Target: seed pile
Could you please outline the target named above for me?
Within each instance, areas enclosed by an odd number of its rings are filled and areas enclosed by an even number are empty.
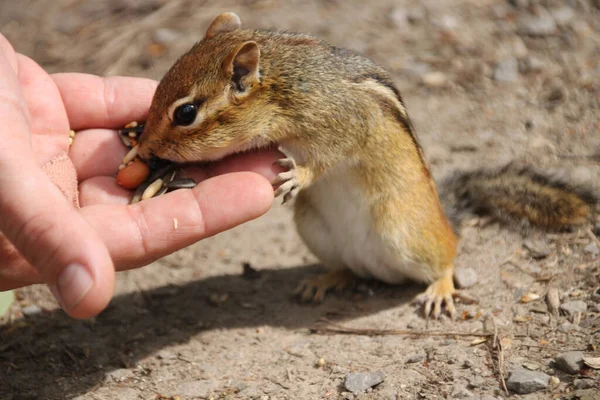
[[[123,159],[122,164],[120,165],[116,180],[120,186],[127,189],[136,190],[129,204],[134,204],[140,201],[161,195],[171,190],[195,187],[196,183],[193,179],[187,178],[176,178],[179,172],[174,163],[164,160],[154,161],[149,164],[137,156],[138,146],[138,138],[141,134],[143,130],[143,124],[139,124],[135,121],[128,124],[122,129],[118,131],[118,135],[126,147],[130,150]]]

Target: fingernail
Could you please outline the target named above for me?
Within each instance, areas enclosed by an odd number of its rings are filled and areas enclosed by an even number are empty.
[[[76,307],[87,293],[92,286],[94,282],[87,269],[83,265],[77,264],[70,264],[62,270],[57,279],[55,284],[50,286],[50,288],[63,310],[68,311]]]

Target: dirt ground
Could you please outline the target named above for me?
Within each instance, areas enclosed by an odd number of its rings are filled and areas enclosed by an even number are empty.
[[[520,233],[485,219],[469,219],[462,229],[457,269],[474,269],[478,281],[464,292],[480,301],[475,305],[458,304],[460,320],[425,321],[410,300],[425,288],[416,284],[393,287],[367,281],[344,293],[330,295],[321,306],[299,305],[290,294],[301,279],[320,270],[315,258],[308,252],[293,229],[290,207],[277,205],[264,217],[194,245],[142,269],[119,274],[116,295],[108,309],[92,321],[74,321],[64,316],[44,286],[17,290],[18,301],[0,322],[0,399],[9,399],[251,399],[552,399],[600,399],[600,371],[585,367],[576,375],[567,374],[553,364],[556,354],[579,349],[588,357],[600,357],[600,250],[591,225],[574,232],[556,234]],[[537,0],[374,1],[190,0],[30,0],[26,2],[0,0],[0,29],[19,51],[32,57],[50,71],[80,71],[105,75],[133,75],[159,79],[181,53],[202,36],[211,20],[222,11],[236,11],[245,26],[310,32],[339,46],[360,50],[390,70],[402,93],[437,180],[457,169],[476,169],[518,159],[548,170],[566,171],[573,181],[597,187],[600,168],[600,2]],[[503,390],[503,381],[515,367],[522,366],[554,376],[547,388],[524,396]],[[384,371],[384,382],[356,396],[343,386],[347,374]],[[583,301],[583,312],[551,314],[544,299],[549,288],[557,288],[562,304]],[[359,330],[348,335],[312,329],[321,319]],[[364,334],[363,329],[428,331],[420,334]],[[435,336],[431,332],[477,333],[473,336]],[[522,296],[540,295],[539,299],[523,304]],[[477,332],[497,333],[484,341]]]

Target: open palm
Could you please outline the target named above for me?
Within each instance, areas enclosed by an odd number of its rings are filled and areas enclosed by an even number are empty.
[[[131,206],[127,204],[130,194],[116,185],[114,175],[126,150],[113,130],[133,120],[144,120],[156,85],[152,80],[119,77],[105,78],[82,74],[65,74],[49,75],[31,59],[15,53],[4,37],[0,36],[0,144],[0,291],[35,283],[48,283],[64,310],[74,317],[87,317],[96,314],[104,308],[112,296],[115,270],[142,266],[174,251],[263,214],[270,206],[274,195],[269,181],[278,173],[271,164],[281,156],[275,152],[241,155],[204,169],[189,169],[188,174],[201,182],[194,190],[181,190]],[[66,152],[78,176],[80,209],[75,208],[42,170],[42,165]],[[68,140],[70,128],[78,132],[71,147]]]

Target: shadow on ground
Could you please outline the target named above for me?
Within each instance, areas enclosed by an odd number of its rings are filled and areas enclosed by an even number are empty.
[[[60,310],[45,313],[8,325],[0,335],[0,370],[3,377],[0,381],[0,398],[24,399],[45,398],[51,393],[56,393],[56,384],[60,384],[62,394],[68,398],[84,393],[103,382],[106,373],[116,369],[132,367],[137,361],[170,345],[187,342],[190,338],[204,331],[258,326],[269,326],[310,332],[310,328],[322,317],[343,321],[391,308],[410,301],[422,288],[415,286],[388,286],[375,282],[363,283],[339,295],[331,295],[321,305],[301,305],[291,295],[298,282],[308,274],[320,271],[316,266],[303,266],[284,270],[263,270],[251,274],[218,276],[180,286],[165,286],[146,292],[136,292],[116,297],[106,311],[93,321],[77,321],[70,319]],[[224,293],[229,297],[221,303]]]

